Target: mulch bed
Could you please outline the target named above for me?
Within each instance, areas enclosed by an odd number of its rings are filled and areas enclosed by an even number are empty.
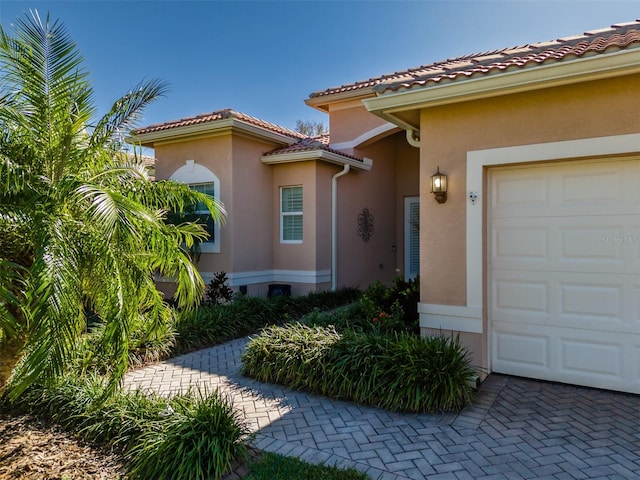
[[[72,480],[113,480],[123,478],[125,472],[122,459],[107,451],[84,444],[69,434],[29,416],[12,416],[0,415],[0,480]]]
[[[9,416],[0,414],[0,480],[119,480],[127,477],[123,459],[117,455],[100,448],[86,444],[56,427],[29,416]],[[240,480],[248,474],[247,463],[235,462],[231,471],[221,480]],[[261,454],[257,449],[249,448],[249,461],[259,460]]]

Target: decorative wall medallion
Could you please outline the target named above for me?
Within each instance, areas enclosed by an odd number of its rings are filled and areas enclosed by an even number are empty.
[[[364,208],[362,212],[358,216],[358,228],[357,226],[358,235],[362,237],[362,238],[365,243],[369,241],[374,232],[374,216],[370,214],[368,208]]]

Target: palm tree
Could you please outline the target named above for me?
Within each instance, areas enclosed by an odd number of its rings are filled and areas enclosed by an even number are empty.
[[[208,235],[200,225],[189,223],[175,225],[165,222],[167,211],[179,211],[196,202],[203,202],[217,219],[222,220],[222,207],[210,197],[190,190],[187,185],[151,180],[140,156],[123,153],[121,139],[133,126],[142,108],[165,93],[166,88],[159,80],[142,83],[114,103],[108,114],[94,122],[93,92],[79,51],[60,21],[42,20],[36,11],[16,21],[13,37],[0,27],[0,329],[0,390],[16,396],[32,383],[52,381],[63,371],[87,326],[88,312],[99,318],[103,328],[102,348],[108,353],[112,389],[119,383],[126,369],[131,325],[143,320],[151,335],[173,314],[154,285],[153,275],[176,278],[176,300],[185,309],[201,300],[205,285],[190,259],[188,248]]]

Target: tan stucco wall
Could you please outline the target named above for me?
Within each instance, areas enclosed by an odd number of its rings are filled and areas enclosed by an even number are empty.
[[[362,135],[388,122],[368,112],[361,102],[354,102],[348,109],[344,106],[339,106],[330,110],[330,121],[331,143],[349,142]]]
[[[229,219],[233,221],[233,267],[235,272],[258,271],[271,269],[273,265],[273,251],[271,243],[273,232],[277,228],[273,206],[271,199],[274,194],[272,187],[273,181],[273,168],[260,162],[260,158],[263,153],[273,148],[273,146],[240,137],[233,137],[232,188],[232,207],[228,211]]]
[[[593,82],[452,105],[423,109],[421,115],[420,187],[421,191],[421,278],[430,280],[421,282],[421,302],[448,305],[466,305],[466,156],[468,151],[519,145],[524,145],[640,132],[640,74],[620,78]],[[448,175],[449,186],[448,199],[445,204],[437,204],[429,190],[429,178],[438,168]],[[466,335],[468,344],[474,346],[476,363],[487,366],[486,344],[486,313],[484,333],[480,341],[471,334]]]
[[[221,271],[237,273],[273,270],[273,253],[272,242],[273,232],[277,225],[272,203],[273,191],[273,170],[271,166],[263,164],[260,160],[262,153],[273,149],[275,145],[252,138],[228,134],[165,144],[155,145],[156,167],[156,179],[167,179],[188,160],[192,160],[212,171],[220,180],[219,198],[224,205],[227,215],[220,229],[220,253],[202,253],[197,263],[198,268],[205,277],[209,274]],[[261,289],[266,296],[266,287]]]
[[[364,172],[355,170],[338,180],[338,242],[339,246],[338,259],[338,286],[356,286],[364,288],[375,279],[388,283],[395,277],[397,265],[397,252],[392,251],[396,241],[396,224],[395,220],[396,198],[394,143],[393,139],[385,139],[371,147],[357,152],[358,155],[372,158],[373,165],[370,171]],[[362,213],[364,208],[368,208],[369,212],[374,218],[374,232],[368,242],[364,242],[362,237],[358,235],[358,216]]]
[[[355,286],[364,288],[377,279],[389,284],[396,276],[404,273],[404,196],[418,196],[419,186],[418,166],[419,162],[419,149],[409,146],[401,131],[374,142],[363,148],[356,148],[350,153],[373,159],[373,168],[369,171],[352,170],[337,180],[338,202],[338,286]],[[319,256],[326,252],[328,256],[326,264],[330,265],[330,228],[324,230],[322,222],[330,226],[330,184],[332,175],[340,171],[341,167],[321,164],[317,172],[317,184],[318,206],[321,207],[320,196],[325,195],[325,220],[318,218],[317,242],[326,242],[326,247],[318,243],[317,248]],[[374,218],[374,234],[367,243],[358,234],[358,217],[366,207]],[[350,109],[349,124],[364,125],[371,116],[365,109]],[[354,134],[359,135],[364,132],[359,128]],[[317,265],[326,263],[319,257]],[[328,232],[326,236],[319,234],[324,231]],[[318,208],[317,212],[322,212],[324,208]],[[346,142],[354,138],[344,138]]]
[[[316,165],[316,173],[315,177],[316,187],[316,193],[315,204],[316,208],[315,229],[316,246],[315,259],[316,270],[330,270],[331,266],[331,243],[332,227],[331,222],[332,218],[331,201],[331,182],[333,175],[342,170],[339,166],[329,164],[322,162],[314,162]],[[330,289],[330,283],[318,289]]]
[[[275,226],[272,235],[271,241],[273,248],[274,269],[287,270],[315,270],[316,234],[315,230],[316,222],[316,214],[314,206],[316,195],[316,170],[314,161],[282,164],[273,166],[273,181],[272,188],[273,194],[271,200],[275,214],[274,218]],[[303,242],[299,244],[280,243],[280,187],[303,186]]]
[[[155,145],[156,171],[156,178],[160,180],[167,179],[188,160],[192,160],[206,167],[214,173],[220,181],[220,200],[223,204],[228,214],[226,220],[220,229],[220,254],[202,254],[197,265],[200,270],[212,272],[223,271],[231,272],[233,247],[232,234],[234,226],[234,218],[230,214],[233,210],[233,198],[229,187],[232,183],[232,144],[230,136],[217,136],[197,139],[186,142],[179,142]]]

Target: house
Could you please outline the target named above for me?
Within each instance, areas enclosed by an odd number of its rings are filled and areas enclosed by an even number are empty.
[[[220,195],[230,212],[226,238],[221,231],[220,268],[232,272],[233,283],[260,286],[273,282],[292,283],[299,291],[344,285],[364,285],[377,277],[386,282],[398,274],[409,276],[419,272],[421,280],[420,323],[423,334],[443,331],[458,334],[482,370],[636,393],[640,393],[640,20],[557,40],[469,55],[311,93],[306,104],[329,114],[330,142],[304,138],[271,126],[251,130],[243,124],[242,115],[229,113],[238,125],[218,128],[211,122],[190,119],[139,130],[135,135],[142,144],[156,148],[156,176],[198,183],[204,177],[220,183]],[[302,214],[302,238],[289,243],[282,230],[286,216]],[[203,260],[203,271],[214,270],[214,260]],[[419,230],[411,227],[419,216]],[[290,198],[302,198],[301,207]]]
[[[312,138],[230,109],[145,127],[133,132],[132,140],[155,151],[155,178],[178,180],[213,195],[224,204],[228,217],[223,225],[210,224],[211,240],[202,244],[198,267],[207,282],[217,272],[226,271],[231,287],[255,295],[268,295],[269,287],[285,285],[294,295],[341,286],[365,286],[378,277],[387,283],[404,271],[404,265],[397,262],[403,251],[401,225],[397,225],[398,212],[404,208],[403,197],[418,198],[418,150],[407,145],[402,134],[384,140],[376,151],[376,167],[367,155],[370,149],[363,148],[354,153],[329,145],[327,136]],[[171,291],[171,280],[159,281],[162,290]],[[418,261],[413,258],[413,276],[418,274]],[[396,155],[405,156],[405,161],[396,166]],[[417,231],[414,227],[414,252],[417,253]],[[370,115],[376,123],[386,123]],[[398,186],[397,177],[405,183]],[[412,171],[406,168],[412,162]]]

